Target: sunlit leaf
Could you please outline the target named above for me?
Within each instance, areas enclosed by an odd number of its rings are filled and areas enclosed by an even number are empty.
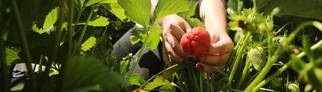
[[[81,49],[86,52],[87,51],[94,47],[96,44],[96,38],[92,36],[93,37],[89,37],[81,46]]]
[[[189,11],[179,12],[178,15],[182,17],[186,20],[190,18],[195,15],[196,11],[195,11],[198,4],[195,0],[195,2],[189,2],[188,6],[189,4]]]
[[[141,86],[145,81],[143,76],[138,74],[133,74],[128,77],[129,83],[130,85],[134,85]]]
[[[205,27],[204,23],[200,20],[196,18],[190,18],[188,22],[192,27],[198,27],[196,26],[200,27],[204,27],[205,29]]]
[[[85,5],[86,7],[91,6],[103,1],[104,0],[87,0],[86,4]]]
[[[150,28],[148,32],[148,34],[146,38],[146,41],[144,42],[147,47],[152,50],[156,49],[158,46],[158,44],[160,40],[160,35],[162,31],[162,29],[157,23],[155,24],[151,27]]]
[[[146,36],[148,31],[143,29],[136,29],[132,31],[131,34],[130,38],[131,44],[135,44],[143,40]]]
[[[318,79],[320,83],[321,85],[322,83],[322,72],[321,74],[322,70],[321,68],[315,68],[314,71],[315,75]]]
[[[54,8],[56,9],[53,9],[47,14],[44,22],[43,27],[39,28],[38,29],[37,24],[33,24],[32,27],[33,31],[34,31],[41,34],[46,32],[50,32],[50,29],[54,27],[52,26],[56,23],[58,16],[58,8]]]
[[[122,58],[122,60],[120,62],[120,71],[121,75],[126,75],[127,70],[128,72],[129,65],[133,56],[133,54],[131,53],[126,56],[127,57]]]
[[[151,1],[149,0],[118,0],[118,4],[125,10],[125,13],[129,19],[130,18],[133,21],[146,27],[150,24],[150,15]]]
[[[9,65],[13,62],[15,61],[13,60],[19,59],[18,52],[18,50],[16,49],[10,48],[6,48],[6,53],[7,65]]]
[[[116,2],[119,0],[105,0],[101,3],[108,3],[109,4],[111,9],[110,8],[110,12],[114,14],[115,16],[121,20],[123,20],[127,17],[126,16],[124,13],[124,9]]]
[[[161,86],[169,86],[167,87],[162,87],[165,88],[171,88],[172,85],[171,84],[168,80],[165,79],[161,76],[157,76],[154,80],[146,85],[144,89],[148,91],[149,91]]]
[[[10,91],[21,91],[25,86],[26,85],[22,82],[20,82],[10,88]]]
[[[88,25],[98,27],[103,27],[108,25],[109,23],[108,18],[104,17],[102,17],[102,16],[92,21],[90,21],[89,20]]]
[[[181,12],[187,11],[191,8],[189,7],[194,3],[192,3],[187,0],[170,0],[172,1],[166,0],[159,0],[155,10],[154,13],[154,18],[156,22],[163,17],[167,15],[173,14]]]
[[[67,62],[66,68],[64,72],[63,85],[63,90],[69,92],[86,92],[91,91],[112,92],[117,91],[119,90],[126,85],[126,81],[118,74],[108,69],[102,62],[97,60],[97,59],[92,58],[80,57],[71,57]]]

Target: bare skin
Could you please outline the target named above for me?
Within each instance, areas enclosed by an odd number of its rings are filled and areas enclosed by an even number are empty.
[[[234,46],[233,42],[229,36],[227,32],[226,14],[223,0],[199,0],[200,8],[200,15],[206,27],[206,29],[209,33],[211,38],[211,46],[206,53],[201,57],[201,61],[196,64],[196,67],[203,70],[207,72],[211,72],[212,65],[220,69],[223,69],[228,60],[229,57],[232,51]],[[183,34],[191,30],[190,26],[184,19],[174,13],[173,15],[169,15],[163,18],[159,23],[163,28],[163,32],[162,34],[164,42],[163,57],[166,63],[169,64],[168,56],[166,55],[170,54],[179,62],[187,61],[191,56],[186,53],[184,53],[179,43],[181,38]],[[154,8],[158,0],[152,0],[151,15],[153,14]]]

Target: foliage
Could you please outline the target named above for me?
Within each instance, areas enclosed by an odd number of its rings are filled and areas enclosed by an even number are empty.
[[[165,16],[172,14],[177,14],[185,19],[192,27],[199,26],[203,26],[203,23],[199,20],[194,11],[199,4],[193,0],[159,0],[153,15],[150,14],[151,0],[52,0],[48,1],[40,0],[0,0],[0,76],[0,88],[1,92],[14,91],[48,92],[57,91],[129,91],[136,89],[150,91],[197,91],[195,92],[231,91],[321,91],[322,81],[322,76],[320,72],[322,71],[322,29],[321,16],[322,12],[319,10],[322,6],[320,0],[254,0],[250,1],[244,0],[227,0],[228,25],[229,33],[234,40],[236,45],[224,70],[220,70],[214,67],[212,73],[206,73],[195,68],[193,63],[182,64],[172,61],[173,65],[162,70],[162,71],[146,80],[140,75],[133,75],[132,73],[139,57],[135,57],[131,54],[125,57],[119,62],[111,53],[113,43],[129,29],[136,25],[140,27],[132,33],[131,40],[133,44],[140,42],[144,44],[138,53],[139,55],[146,46],[152,50],[157,48],[160,41],[160,35],[163,29],[158,25],[158,21]],[[25,76],[17,80],[13,80],[12,75],[13,71],[12,66],[19,63],[26,63],[25,67],[29,72],[25,73]]]
[[[112,40],[117,39],[117,34],[111,34],[109,32],[126,30],[133,24],[124,18],[121,20],[115,16],[122,16],[121,13],[114,13],[119,15],[114,15],[107,7],[114,9],[122,9],[119,7],[109,5],[116,4],[107,0],[74,0],[66,1],[62,0],[46,1],[37,0],[27,1],[5,1],[1,0],[1,34],[1,42],[1,75],[5,75],[12,74],[11,65],[13,66],[19,63],[26,63],[26,67],[19,67],[22,68],[27,68],[28,72],[20,79],[15,81],[7,77],[1,77],[1,86],[0,90],[4,92],[11,91],[42,91],[40,92],[62,91],[116,91],[114,90],[123,91],[127,90],[126,86],[128,85],[119,72],[119,65],[110,53],[112,46]],[[37,68],[44,71],[32,72],[35,67],[32,66],[37,65]],[[119,25],[121,24],[129,24],[127,25]],[[111,37],[116,37],[112,39]]]

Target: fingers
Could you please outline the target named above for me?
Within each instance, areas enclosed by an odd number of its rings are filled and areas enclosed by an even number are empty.
[[[183,20],[184,21],[179,21],[171,24],[168,26],[163,25],[164,29],[162,35],[163,35],[164,41],[164,45],[168,53],[170,53],[174,58],[180,62],[185,61],[191,55],[186,54],[183,50],[179,43],[182,36],[186,31],[187,30],[191,30],[190,25]]]
[[[218,56],[223,55],[229,53],[231,53],[234,47],[234,43],[233,42],[228,35],[221,35],[219,36],[215,36],[217,37],[213,38],[211,45],[209,49],[206,53],[206,55],[211,55]],[[214,40],[217,40],[215,43]]]
[[[183,62],[184,60],[184,58],[183,58],[175,52],[171,45],[167,42],[163,43],[165,44],[165,47],[167,51],[166,53],[167,53],[171,54],[173,58],[174,58],[179,62]]]
[[[185,21],[180,21],[182,22],[178,24],[180,28],[183,28],[181,29],[185,31],[183,32],[189,32],[191,29],[190,25]],[[184,20],[183,18],[182,20]]]
[[[217,38],[213,38],[213,40],[211,44],[211,46],[204,56],[201,57],[201,62],[204,68],[205,66],[206,68],[206,69],[203,69],[207,71],[207,67],[207,66],[204,65],[213,66],[215,66],[220,69],[223,69],[227,62],[233,49],[234,45],[232,41],[228,35],[222,34],[217,36],[215,37]],[[214,41],[215,40],[217,41]]]
[[[171,65],[170,62],[170,60],[167,52],[165,48],[165,44],[163,42],[162,49],[163,47],[162,52],[162,57],[165,64],[169,66]]]
[[[175,36],[178,41],[180,41],[180,40],[182,36],[185,32],[185,30],[183,29],[178,25],[171,24],[170,27],[171,30],[168,31],[172,31],[169,33],[171,33]]]

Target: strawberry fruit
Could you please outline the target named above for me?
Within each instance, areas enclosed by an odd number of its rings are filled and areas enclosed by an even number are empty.
[[[194,56],[201,56],[209,49],[210,45],[210,36],[209,34],[204,28],[200,27],[196,27],[194,28],[190,31],[184,34],[181,39],[180,42],[181,47],[183,48],[184,52]]]

